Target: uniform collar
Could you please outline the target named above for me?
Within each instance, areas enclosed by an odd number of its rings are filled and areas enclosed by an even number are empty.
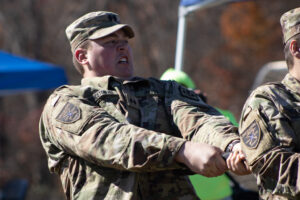
[[[108,89],[109,79],[110,81],[111,76],[103,76],[101,77],[93,77],[83,78],[81,81],[81,85],[83,86],[87,86],[100,87],[104,89]]]
[[[288,87],[291,91],[295,93],[300,94],[300,82],[289,73],[288,73],[282,81],[282,83]]]
[[[81,85],[84,86],[100,87],[100,88],[108,90],[113,82],[118,82],[122,84],[127,84],[144,82],[148,82],[148,80],[140,77],[134,77],[129,80],[124,80],[114,76],[106,75],[108,76],[97,77],[93,77],[83,78],[81,81]]]

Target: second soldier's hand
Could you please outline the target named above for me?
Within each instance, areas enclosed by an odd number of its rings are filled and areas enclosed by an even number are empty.
[[[226,161],[227,163],[228,169],[237,175],[246,175],[251,173],[250,169],[245,159],[245,155],[243,153],[241,149],[241,144],[239,143],[233,147],[233,150],[230,154]]]
[[[222,156],[223,151],[220,149],[216,147],[207,144],[201,143],[196,143],[188,141],[181,147],[181,148],[175,157],[176,160],[184,164],[191,170],[196,173],[200,174],[207,177],[213,177],[218,176],[222,174],[226,171],[228,170],[227,166]]]

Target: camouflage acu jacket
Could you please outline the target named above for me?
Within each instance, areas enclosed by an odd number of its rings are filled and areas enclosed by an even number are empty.
[[[299,152],[300,148],[300,83],[288,73],[281,83],[273,83],[258,87],[249,97],[243,109],[239,130],[242,142],[242,147],[251,168],[257,179],[260,195],[262,199],[300,199],[300,156]]]
[[[214,109],[206,104],[194,93],[174,82],[151,79],[134,78],[129,81],[122,81],[110,76],[83,79],[81,86],[64,86],[57,89],[49,98],[46,104],[40,120],[40,137],[44,148],[48,156],[48,164],[51,172],[55,172],[60,175],[64,191],[68,199],[187,199],[197,199],[193,189],[186,176],[186,167],[175,162],[174,157],[185,140],[203,142],[217,146],[224,150],[231,141],[238,139],[237,130],[230,123]]]

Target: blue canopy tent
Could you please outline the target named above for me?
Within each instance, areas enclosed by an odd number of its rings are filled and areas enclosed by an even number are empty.
[[[67,79],[65,73],[63,69],[56,66],[50,64],[29,59],[17,56],[11,54],[6,52],[0,51],[0,96],[12,94],[18,94],[22,92],[29,91],[39,91],[43,90],[52,89],[67,83]],[[21,179],[13,179],[5,184],[0,190],[0,199],[17,199],[21,200],[25,199],[26,192],[29,184],[27,180]]]
[[[0,51],[0,95],[14,94],[26,91],[39,91],[43,90],[52,89],[67,83],[67,79],[65,73],[63,69],[57,66],[51,64],[16,56],[6,52]]]

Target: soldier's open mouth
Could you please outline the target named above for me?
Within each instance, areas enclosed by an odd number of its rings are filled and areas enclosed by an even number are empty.
[[[118,63],[128,63],[128,58],[126,56],[122,56],[124,57],[121,57]]]

